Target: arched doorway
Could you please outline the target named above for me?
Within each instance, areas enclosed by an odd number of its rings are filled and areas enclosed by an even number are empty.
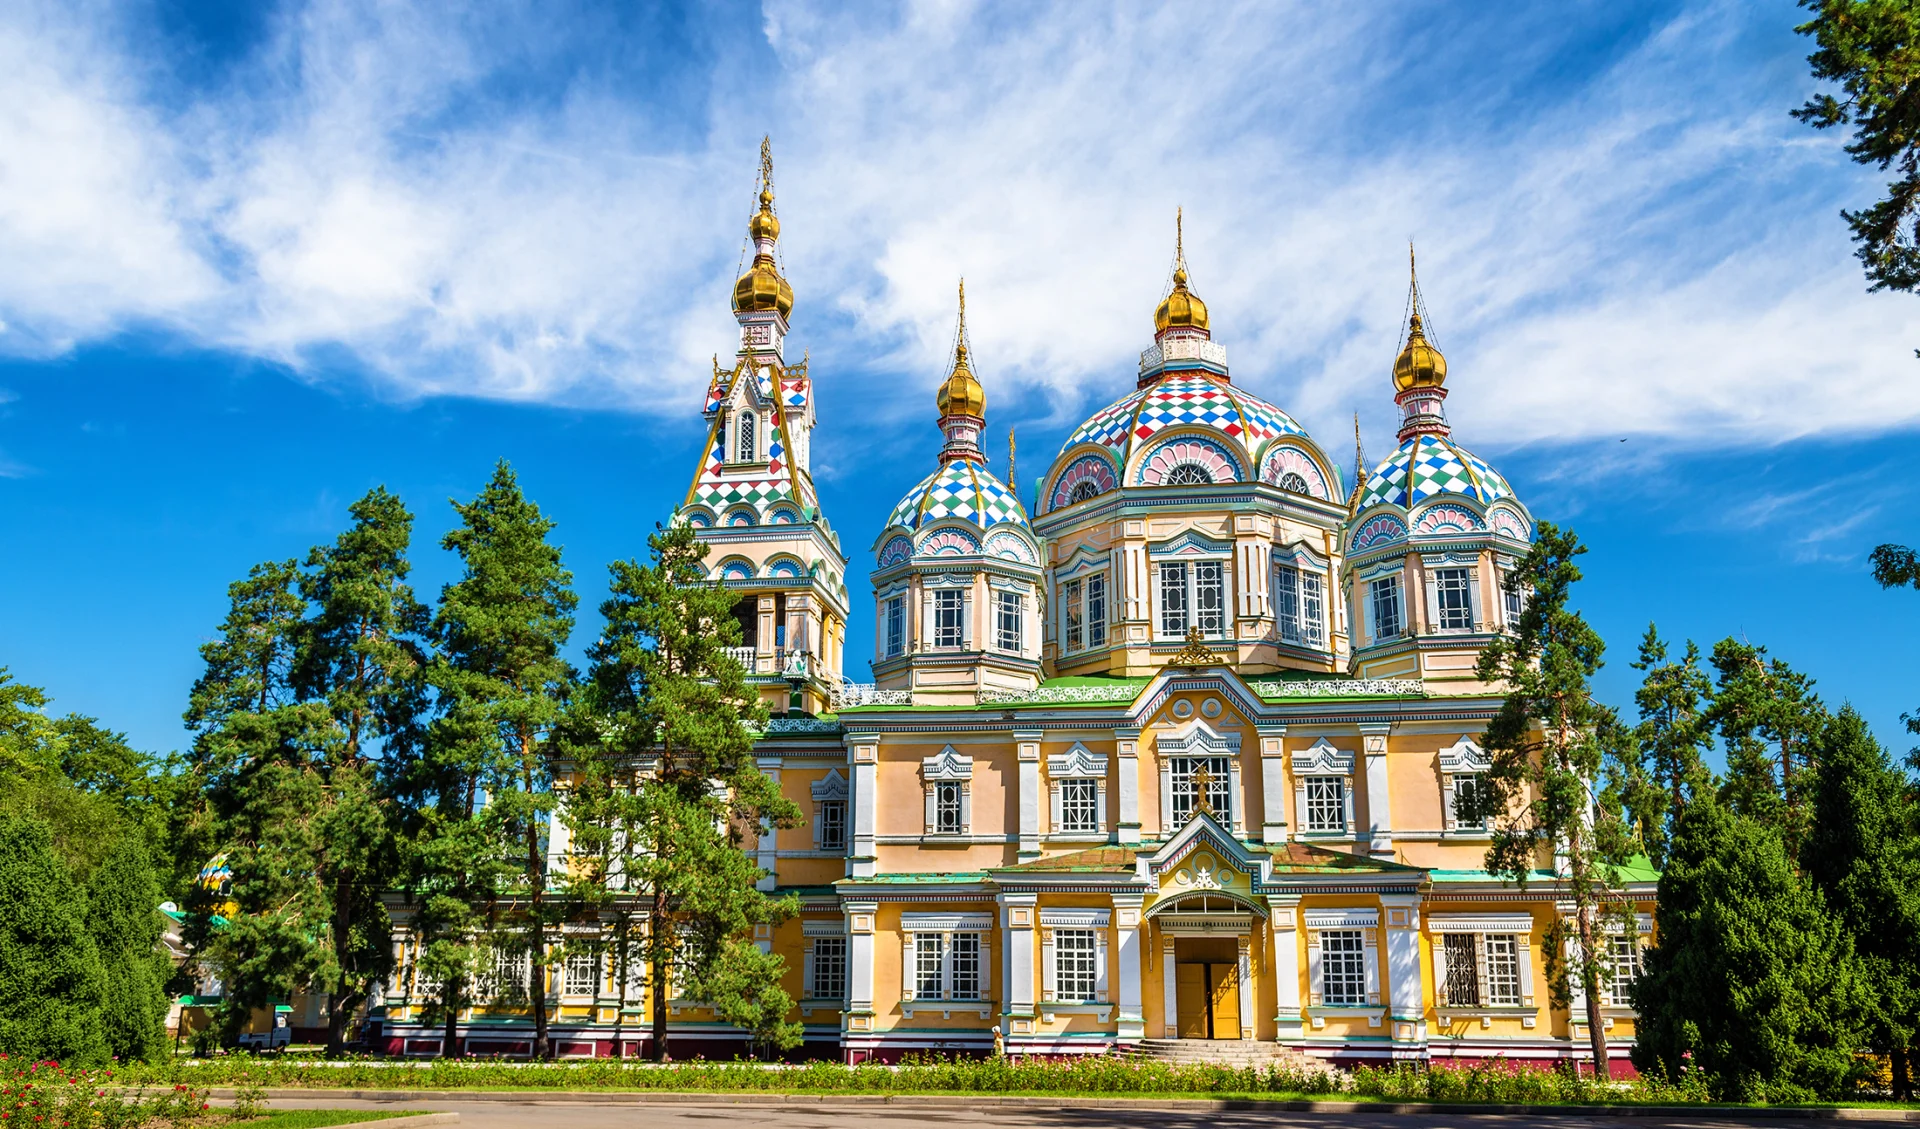
[[[1162,944],[1165,1038],[1248,1040],[1254,1037],[1250,949],[1255,918],[1264,916],[1256,905],[1222,891],[1186,893],[1164,900],[1149,913],[1160,932]]]

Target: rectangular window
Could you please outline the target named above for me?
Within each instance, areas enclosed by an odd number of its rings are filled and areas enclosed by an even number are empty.
[[[980,935],[976,933],[957,933],[951,935],[949,954],[949,989],[947,998],[957,1000],[971,1000],[980,998]]]
[[[1322,578],[1318,574],[1302,573],[1300,577],[1300,642],[1308,646],[1319,647],[1325,644],[1324,587]]]
[[[1481,800],[1484,783],[1480,774],[1459,774],[1452,777],[1455,828],[1476,830],[1485,828],[1485,818],[1477,809]]]
[[[1274,591],[1278,633],[1283,641],[1314,647],[1324,645],[1324,591],[1322,577],[1289,565],[1276,568]]]
[[[1053,933],[1055,963],[1055,1000],[1094,1002],[1097,994],[1097,959],[1095,934],[1093,930],[1069,929],[1055,929]]]
[[[1322,967],[1322,1002],[1329,1006],[1363,1006],[1367,1003],[1365,957],[1362,930],[1329,930],[1320,932]]]
[[[821,801],[819,809],[819,850],[844,851],[846,844],[846,804],[844,800]]]
[[[965,831],[962,808],[962,784],[957,781],[943,781],[935,783],[935,832],[942,834],[959,834]]]
[[[1346,782],[1343,776],[1311,776],[1304,779],[1306,798],[1305,830],[1316,833],[1344,833],[1347,829],[1346,802]]]
[[[531,967],[530,953],[523,951],[510,951],[496,948],[494,955],[493,973],[490,991],[481,994],[481,998],[493,998],[505,1001],[519,1001],[527,999]]]
[[[965,642],[965,627],[964,623],[965,593],[959,590],[943,589],[934,592],[934,647],[941,649],[961,649]]]
[[[1066,582],[1063,591],[1063,599],[1065,634],[1064,648],[1070,652],[1081,650],[1084,646],[1084,616],[1083,583],[1080,579]]]
[[[1443,948],[1445,959],[1445,993],[1447,1005],[1454,1007],[1480,1007],[1481,1003],[1475,935],[1467,933],[1443,934]]]
[[[1471,630],[1474,626],[1471,593],[1471,573],[1466,568],[1445,568],[1434,570],[1434,581],[1437,610],[1437,626],[1442,630]]]
[[[1207,637],[1217,637],[1223,633],[1225,624],[1224,567],[1220,561],[1195,563],[1194,570],[1195,575],[1194,590],[1195,624]]]
[[[1486,1005],[1491,1006],[1517,1006],[1520,1002],[1520,983],[1517,940],[1513,934],[1497,934],[1484,936],[1486,983]]]
[[[1604,989],[1604,1001],[1608,1007],[1631,1007],[1630,989],[1633,983],[1639,976],[1641,965],[1641,949],[1637,936],[1613,936],[1608,939],[1611,957],[1611,979]]]
[[[1062,819],[1060,830],[1066,832],[1093,832],[1098,830],[1096,781],[1092,779],[1067,779],[1060,782]]]
[[[1402,623],[1399,581],[1397,577],[1384,577],[1370,582],[1369,587],[1373,624],[1373,638],[1377,641],[1399,636],[1402,631]]]
[[[812,999],[838,1001],[845,999],[846,984],[847,943],[845,937],[822,937],[813,939],[813,956]]]
[[[945,935],[936,933],[916,933],[914,937],[916,972],[916,985],[915,994],[917,1000],[939,1000],[947,998],[945,979],[945,960],[946,954]]]
[[[1184,563],[1161,563],[1159,567],[1161,605],[1160,612],[1160,631],[1164,637],[1179,638],[1186,633],[1189,621],[1188,570]]]
[[[1507,625],[1510,628],[1516,627],[1524,612],[1524,597],[1516,588],[1508,586],[1512,583],[1512,574],[1501,577],[1501,582]]]
[[[999,649],[1006,652],[1019,653],[1022,648],[1022,625],[1024,600],[1020,594],[1009,592],[996,592],[997,613],[996,643]]]
[[[1107,616],[1106,605],[1106,578],[1103,574],[1086,578],[1086,618],[1088,647],[1100,647],[1105,645]]]
[[[885,606],[885,655],[890,658],[902,655],[905,645],[905,596],[895,596],[888,599]]]
[[[599,990],[600,957],[596,952],[571,953],[564,962],[564,993],[568,995],[597,995]]]
[[[1184,825],[1193,813],[1198,795],[1196,776],[1203,767],[1207,775],[1207,801],[1216,819],[1230,825],[1233,819],[1230,762],[1226,757],[1182,757],[1170,761],[1172,814],[1172,822],[1175,827]]]

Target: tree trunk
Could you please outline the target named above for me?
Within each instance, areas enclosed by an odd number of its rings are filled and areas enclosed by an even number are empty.
[[[1581,979],[1585,992],[1585,1007],[1596,1081],[1610,1080],[1610,1067],[1599,992],[1599,954],[1597,949],[1592,906],[1584,904],[1577,909],[1578,926],[1582,948]]]
[[[530,824],[528,836],[531,897],[529,996],[534,1022],[533,1058],[538,1062],[551,1058],[546,1005],[544,929],[543,911],[544,897],[544,867],[535,862],[538,846],[537,830]]]
[[[327,1054],[334,1055],[341,1053],[343,1042],[343,1031],[349,1011],[348,1004],[355,996],[346,989],[349,964],[347,957],[351,945],[350,932],[352,921],[352,882],[343,876],[336,881],[333,938],[336,963],[341,972],[340,991],[330,994],[328,1002],[328,1037]]]
[[[1891,1052],[1891,1095],[1894,1101],[1910,1101],[1912,1097],[1912,1087],[1909,1068],[1909,1058],[1908,1049],[1904,1046],[1897,1046]]]
[[[446,1010],[445,1029],[442,1057],[454,1057],[456,1053],[458,1017],[458,1004],[463,986],[459,977],[449,979],[443,990],[443,997]]]
[[[659,931],[667,927],[664,890],[656,889],[649,926],[649,952],[651,967],[650,1001],[652,1028],[652,1044],[649,1057],[654,1062],[668,1062],[667,1039],[668,1000],[671,988],[668,982],[668,970],[672,949],[661,942]]]
[[[618,1006],[612,1040],[613,1055],[617,1058],[624,1058],[623,1045],[625,1006],[627,1002],[628,963],[631,958],[628,949],[628,923],[623,919],[616,930],[615,973],[618,983]]]

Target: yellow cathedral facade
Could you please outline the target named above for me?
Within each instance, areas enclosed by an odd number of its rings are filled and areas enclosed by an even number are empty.
[[[775,715],[758,742],[759,765],[805,813],[808,825],[752,841],[767,889],[797,895],[801,913],[757,938],[784,957],[808,1056],[860,1061],[923,1053],[1097,1054],[1169,1040],[1233,1041],[1330,1062],[1492,1058],[1545,1061],[1589,1057],[1586,1001],[1551,999],[1544,938],[1564,904],[1547,847],[1523,890],[1485,872],[1488,829],[1454,814],[1490,764],[1477,739],[1502,699],[1474,674],[1478,651],[1519,615],[1501,581],[1529,547],[1534,519],[1499,472],[1455,442],[1445,416],[1447,361],[1425,335],[1418,283],[1390,381],[1402,417],[1395,451],[1353,480],[1291,416],[1237,385],[1177,241],[1173,275],[1126,393],[1072,431],[1027,504],[992,472],[982,444],[988,397],[974,369],[962,290],[956,345],[936,396],[940,447],[870,541],[874,637],[849,640],[849,560],[809,474],[816,401],[807,362],[788,360],[793,290],[781,272],[770,167],[764,161],[751,264],[732,291],[740,342],[731,367],[714,366],[699,468],[673,519],[699,528],[713,579],[737,593],[741,661]],[[644,985],[621,1007],[606,967],[555,970],[554,1040],[565,1056],[644,1051]],[[1617,1067],[1632,1047],[1633,1013],[1625,996],[1651,929],[1654,873],[1629,872],[1639,925],[1608,936],[1614,973],[1601,1009]],[[672,1054],[724,1054],[741,1039],[695,1000],[672,1001]],[[404,981],[388,995],[388,1040],[399,1053],[439,1051]],[[478,1008],[464,1027],[471,1052],[519,1047],[525,1020]],[[871,650],[872,684],[845,680],[849,647]]]

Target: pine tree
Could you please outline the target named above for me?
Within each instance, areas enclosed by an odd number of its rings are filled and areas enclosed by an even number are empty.
[[[1893,765],[1860,716],[1848,705],[1837,714],[1821,735],[1812,790],[1813,822],[1805,858],[1806,871],[1853,940],[1870,994],[1863,1016],[1868,1041],[1876,1052],[1890,1055],[1895,1100],[1911,1099],[1910,1050],[1920,1029],[1920,846],[1907,778]]]
[[[1700,651],[1690,640],[1680,661],[1669,661],[1667,647],[1650,623],[1632,668],[1643,672],[1643,681],[1634,698],[1641,719],[1634,730],[1642,769],[1661,795],[1661,812],[1655,817],[1636,783],[1634,793],[1623,797],[1642,829],[1642,839],[1656,868],[1663,862],[1673,829],[1688,802],[1712,791],[1713,779],[1702,758],[1702,751],[1712,743],[1712,731],[1703,712],[1713,686],[1700,666]]]
[[[316,986],[326,991],[329,1050],[340,1049],[348,1019],[390,970],[392,946],[388,918],[379,897],[395,873],[394,819],[377,770],[390,748],[415,738],[423,701],[425,657],[418,640],[427,627],[427,613],[407,584],[412,517],[399,498],[381,487],[371,491],[349,508],[355,523],[331,545],[312,549],[299,589],[314,611],[303,629],[291,680],[303,701],[322,703],[332,723],[318,768],[324,780],[326,804],[318,815],[316,872],[331,908],[328,932],[333,948],[329,977]]]
[[[593,700],[601,721],[602,755],[634,772],[633,801],[626,814],[634,830],[620,867],[647,910],[648,930],[640,948],[651,977],[652,1057],[666,1059],[668,1002],[676,990],[700,999],[768,1045],[784,1049],[798,1041],[797,1026],[784,1020],[792,1002],[779,987],[780,960],[746,953],[752,925],[781,921],[798,909],[791,899],[771,899],[755,887],[762,873],[741,850],[750,831],[798,825],[799,811],[756,766],[751,727],[764,726],[767,712],[727,649],[740,640],[731,593],[706,579],[706,549],[689,526],[675,525],[650,536],[651,565],[625,560],[611,566],[610,598],[600,607],[607,626],[591,652]]]
[[[1710,660],[1717,680],[1706,720],[1719,732],[1727,752],[1728,774],[1722,793],[1736,811],[1778,827],[1791,857],[1799,858],[1812,816],[1805,779],[1827,714],[1809,679],[1780,660],[1769,658],[1765,648],[1730,637],[1715,645]]]
[[[575,675],[560,653],[570,635],[577,600],[559,548],[546,540],[554,526],[522,492],[504,460],[474,502],[454,505],[462,523],[441,544],[461,556],[464,576],[444,589],[431,627],[439,649],[428,677],[439,695],[440,713],[428,738],[439,761],[455,766],[469,814],[443,828],[492,838],[492,856],[511,851],[521,862],[515,884],[525,903],[516,908],[514,924],[523,931],[499,934],[500,944],[529,952],[528,998],[535,1026],[534,1057],[550,1056],[545,978],[552,955],[546,946],[547,932],[564,910],[550,902],[545,839],[554,804],[548,742],[560,718]],[[443,952],[452,957],[461,941],[442,936]],[[452,886],[472,890],[480,884],[462,879]],[[485,806],[472,802],[484,791]]]
[[[1505,684],[1507,696],[1482,736],[1492,763],[1477,814],[1486,820],[1493,839],[1485,861],[1488,871],[1524,888],[1545,852],[1551,852],[1558,894],[1573,906],[1572,936],[1557,917],[1544,939],[1553,998],[1561,1006],[1570,1006],[1576,984],[1583,993],[1595,1073],[1604,1078],[1610,1073],[1600,991],[1611,972],[1606,936],[1610,917],[1630,921],[1631,903],[1625,900],[1617,870],[1633,853],[1631,831],[1621,818],[1618,790],[1597,805],[1593,793],[1604,771],[1618,774],[1628,761],[1627,736],[1614,714],[1594,697],[1590,679],[1603,663],[1604,643],[1569,603],[1571,587],[1582,576],[1574,560],[1586,551],[1572,532],[1542,521],[1533,547],[1506,579],[1508,590],[1525,598],[1525,608],[1511,635],[1496,637],[1481,653],[1476,672],[1484,682]]]
[[[90,879],[87,889],[88,930],[95,942],[105,975],[102,1024],[108,1052],[118,1060],[158,1062],[168,1051],[164,1026],[168,1005],[163,989],[170,972],[168,957],[160,949],[159,892],[150,858],[139,837],[130,834],[121,838]]]
[[[1643,1071],[1677,1077],[1688,1062],[1707,1071],[1717,1099],[1786,1101],[1840,1096],[1856,1074],[1853,1018],[1867,999],[1848,935],[1814,889],[1796,871],[1777,828],[1737,815],[1707,796],[1687,806],[1675,828],[1674,845],[1659,884],[1656,941],[1631,992],[1637,1012],[1634,1062]]]
[[[106,982],[95,941],[88,931],[86,900],[53,850],[47,826],[36,820],[0,815],[0,1053],[30,1060],[56,1060],[71,1066],[92,1066],[104,1061],[108,1053],[100,1022]]]

